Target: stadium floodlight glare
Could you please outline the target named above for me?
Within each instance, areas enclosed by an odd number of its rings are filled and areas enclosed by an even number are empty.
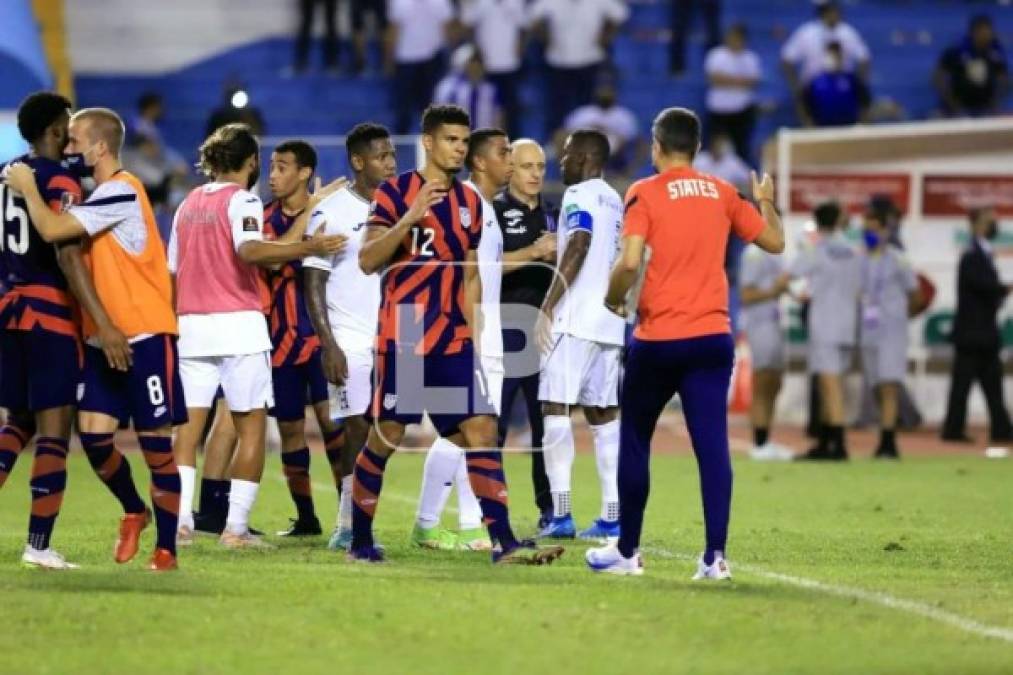
[[[249,102],[249,97],[245,90],[239,89],[231,96],[231,103],[234,108],[239,109],[245,108]]]

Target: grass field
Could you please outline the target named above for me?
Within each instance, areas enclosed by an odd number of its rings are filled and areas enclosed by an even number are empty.
[[[550,673],[1011,673],[1013,662],[1013,463],[972,458],[916,458],[895,465],[856,461],[846,466],[760,465],[738,459],[730,557],[735,581],[706,585],[689,581],[702,536],[696,469],[688,456],[656,456],[645,538],[646,576],[639,578],[596,577],[583,568],[583,544],[574,544],[552,568],[491,568],[485,555],[420,552],[407,545],[422,462],[420,455],[399,455],[390,465],[377,521],[379,539],[387,545],[390,563],[380,566],[351,565],[323,548],[324,540],[285,543],[275,552],[227,552],[208,539],[182,552],[180,573],[157,576],[140,570],[142,560],[118,568],[110,559],[118,509],[77,452],[54,546],[84,568],[67,574],[26,570],[18,566],[28,508],[28,457],[23,457],[0,496],[0,611],[5,628],[1,673]],[[272,457],[253,524],[273,531],[285,525],[291,510],[276,458]],[[508,461],[517,530],[528,535],[534,527],[525,456]],[[575,502],[580,525],[597,511],[597,481],[591,456],[578,457]],[[317,504],[326,525],[335,509],[322,457],[314,456]],[[134,477],[147,476],[139,457],[133,456]],[[154,535],[147,532],[144,558]]]

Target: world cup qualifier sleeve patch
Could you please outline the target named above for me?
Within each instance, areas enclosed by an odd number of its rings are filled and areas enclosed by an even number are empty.
[[[244,232],[254,232],[258,231],[258,221],[256,217],[251,216],[243,217],[242,228]]]

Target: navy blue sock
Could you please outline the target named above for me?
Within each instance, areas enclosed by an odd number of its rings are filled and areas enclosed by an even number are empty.
[[[51,536],[62,504],[66,482],[66,462],[68,450],[68,440],[59,438],[41,437],[37,439],[30,486],[32,499],[29,523],[28,543],[40,551],[49,548]]]
[[[383,475],[389,457],[383,457],[373,452],[366,446],[358,454],[353,472],[352,495],[353,504],[352,517],[352,529],[353,533],[352,548],[362,548],[374,545],[372,525],[383,482]]]
[[[469,481],[473,491],[479,501],[484,521],[492,541],[499,544],[505,552],[516,545],[517,541],[509,523],[508,496],[502,462],[502,452],[496,451],[466,451],[466,459]]]
[[[114,433],[83,433],[79,434],[83,448],[94,471],[121,504],[125,513],[130,514],[144,513],[146,508],[133,482],[129,462],[114,446]]]
[[[315,511],[313,502],[309,469],[310,465],[310,454],[307,446],[292,451],[282,452],[281,457],[283,470],[291,497],[297,509],[297,516],[300,521],[311,521],[316,519]]]
[[[35,433],[34,424],[30,427],[22,428],[11,420],[0,429],[0,487],[2,487],[13,468],[18,457]]]
[[[181,481],[172,451],[172,441],[170,436],[139,436],[139,443],[151,473],[151,495],[157,534],[157,547],[168,550],[175,556],[176,550],[176,534],[180,504]]]

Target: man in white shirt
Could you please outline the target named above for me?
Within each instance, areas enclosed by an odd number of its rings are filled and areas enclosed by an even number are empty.
[[[384,181],[396,175],[396,156],[388,130],[380,125],[366,123],[355,126],[347,135],[346,147],[355,182],[327,198],[311,213],[309,226],[314,233],[321,227],[326,234],[341,235],[347,238],[347,246],[341,253],[328,257],[307,257],[303,262],[307,308],[316,333],[321,343],[324,372],[329,382],[331,417],[344,425],[345,441],[341,451],[341,489],[338,520],[327,547],[332,550],[347,550],[351,543],[351,475],[356,453],[364,444],[370,427],[364,416],[371,397],[374,340],[380,299],[380,276],[363,274],[358,262],[358,254],[366,229],[371,199],[377,187]]]
[[[706,100],[708,131],[710,136],[720,133],[728,135],[734,144],[737,156],[749,161],[752,155],[751,141],[755,122],[755,90],[762,76],[761,63],[756,53],[747,48],[747,30],[744,24],[734,24],[726,34],[724,44],[713,48],[707,54],[704,67],[710,84]]]
[[[388,0],[388,28],[386,68],[388,75],[392,75],[393,95],[395,114],[395,132],[401,134],[408,132],[413,118],[429,103],[442,68],[442,56],[454,17],[454,10],[450,0]]]
[[[453,104],[464,108],[469,114],[475,125],[481,128],[500,127],[502,120],[499,93],[496,86],[487,78],[482,56],[473,45],[467,44],[456,49],[453,54],[451,70],[437,85],[433,95],[433,102],[439,104]]]
[[[581,129],[595,129],[605,134],[609,141],[610,151],[609,169],[625,175],[633,173],[639,168],[645,156],[646,145],[638,134],[639,128],[636,116],[630,109],[618,104],[615,87],[610,84],[603,84],[596,89],[594,101],[571,112],[565,120],[564,127],[557,136],[557,146],[559,154],[568,134]]]
[[[610,271],[618,250],[623,217],[623,198],[601,178],[610,153],[606,136],[597,130],[579,130],[567,139],[560,162],[563,182],[570,186],[564,195],[557,233],[561,244],[556,275],[544,301],[536,330],[536,340],[545,355],[539,393],[545,415],[544,453],[553,504],[553,518],[539,535],[554,538],[573,538],[577,534],[570,507],[570,481],[575,454],[569,407],[580,404],[594,435],[595,451],[602,492],[601,516],[579,536],[590,539],[612,538],[619,536],[619,508],[617,479],[619,442],[618,399],[620,356],[625,334],[625,321],[603,306]]]
[[[530,19],[533,27],[544,35],[547,46],[545,56],[548,67],[547,88],[545,100],[546,118],[546,136],[550,138],[562,124],[567,113],[591,101],[596,79],[607,55],[606,50],[619,26],[628,18],[629,10],[624,0],[536,0],[530,9]]]
[[[528,17],[524,0],[471,0],[461,4],[461,21],[470,32],[483,60],[487,77],[496,87],[503,114],[506,132],[512,137],[519,135],[519,104],[518,91]]]
[[[839,43],[842,52],[844,72],[855,72],[863,81],[867,81],[870,62],[870,53],[866,44],[856,29],[842,20],[840,8],[835,0],[828,0],[817,7],[818,18],[804,23],[795,30],[784,44],[781,51],[782,69],[794,96],[798,99],[810,81],[824,71],[828,44]]]

